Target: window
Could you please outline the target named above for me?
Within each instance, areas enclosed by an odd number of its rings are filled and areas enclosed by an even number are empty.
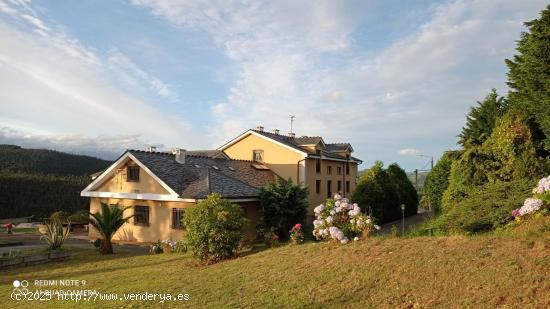
[[[320,173],[321,171],[321,160],[322,159],[318,158],[316,160],[316,173]],[[316,154],[320,157],[321,153],[320,150],[316,150]]]
[[[182,208],[173,208],[172,211],[172,229],[183,229],[184,227],[182,220],[184,216],[184,209]]]
[[[149,206],[134,206],[134,224],[137,225],[141,225],[148,226],[149,224]]]
[[[338,180],[337,183],[337,191],[339,194],[342,190],[342,181]]]
[[[330,175],[332,174],[332,166],[327,166],[327,174]]]
[[[253,161],[258,162],[263,162],[264,152],[263,150],[253,150]]]
[[[127,167],[127,181],[130,182],[139,182],[139,178],[140,170],[139,166],[135,165],[132,165]]]
[[[332,196],[332,184],[331,180],[328,180],[327,183],[327,198],[331,198]]]
[[[346,193],[349,193],[350,191],[350,181],[346,181]]]
[[[316,193],[319,194],[320,194],[321,182],[321,180],[316,180]]]
[[[338,166],[337,169],[337,175],[341,175],[342,173],[342,167]]]
[[[349,175],[350,173],[350,171],[349,162],[346,162],[346,175]]]

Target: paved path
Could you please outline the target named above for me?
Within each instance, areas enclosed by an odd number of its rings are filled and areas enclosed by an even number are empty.
[[[431,214],[431,212],[423,210],[424,209],[419,209],[419,213],[405,218],[405,232],[412,230],[415,227],[421,224],[429,218]],[[395,225],[400,234],[402,230],[402,219],[398,220],[381,225],[381,229],[378,233],[384,235],[391,233],[391,228]]]

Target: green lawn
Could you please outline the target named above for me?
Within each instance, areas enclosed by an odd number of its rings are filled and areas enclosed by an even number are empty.
[[[100,256],[95,250],[75,249],[71,261],[0,271],[0,308],[30,307],[31,303],[10,301],[13,279],[31,281],[31,290],[35,290],[33,280],[73,279],[86,281],[85,289],[92,289],[101,292],[132,293],[188,293],[190,301],[165,303],[164,307],[322,307],[406,307],[479,307],[483,308],[502,307],[550,307],[550,239],[546,236],[524,239],[512,237],[427,237],[384,239],[376,239],[344,245],[321,243],[309,243],[299,246],[290,245],[267,250],[209,266],[198,265],[190,256],[177,254],[141,255],[123,252],[110,256]],[[158,301],[137,301],[129,302],[96,300],[96,302],[81,302],[78,306],[116,308],[129,305],[136,307],[158,307]],[[75,301],[53,301],[32,302],[34,308],[75,307]]]
[[[20,233],[33,234],[38,232],[38,229],[36,228],[13,228],[12,231],[18,233]],[[3,228],[0,228],[0,234],[5,234],[7,233],[5,228],[1,227]]]

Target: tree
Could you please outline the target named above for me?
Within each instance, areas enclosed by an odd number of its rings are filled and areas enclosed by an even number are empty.
[[[527,112],[529,116],[529,121],[542,133],[540,136],[536,135],[537,146],[543,148],[548,152],[550,149],[550,4],[545,10],[541,11],[540,18],[524,23],[528,30],[522,33],[516,48],[518,54],[511,59],[507,59],[506,63],[509,69],[508,76],[508,85],[510,89],[509,96],[510,106],[515,109]]]
[[[119,228],[125,223],[134,215],[123,218],[123,212],[131,207],[120,208],[117,204],[117,207],[109,207],[106,203],[101,203],[101,212],[90,213],[91,218],[90,223],[94,228],[96,228],[103,238],[100,248],[100,254],[113,254],[113,250],[111,242],[112,238]]]
[[[438,214],[440,212],[443,193],[449,185],[449,178],[451,170],[451,164],[456,158],[460,156],[460,151],[446,151],[427,176],[424,185],[423,196],[423,200],[427,203],[434,214]]]
[[[279,237],[288,238],[290,229],[297,223],[303,223],[307,214],[307,200],[308,190],[300,185],[294,184],[291,179],[284,181],[278,179],[261,188],[259,193],[262,210],[262,216],[261,220],[263,225],[267,228],[275,228],[276,232]]]
[[[418,209],[418,195],[416,190],[408,177],[406,173],[397,163],[393,163],[388,166],[387,171],[390,181],[395,187],[396,192],[398,197],[398,205],[405,204],[405,215],[413,215],[417,213]]]
[[[218,261],[229,258],[235,255],[239,246],[244,238],[244,229],[249,221],[243,215],[241,207],[221,197],[220,193],[212,193],[206,199],[201,201],[187,211],[184,220],[184,225],[186,229],[185,241],[189,250],[192,251],[194,256],[204,261]]]
[[[395,188],[391,183],[390,177],[384,168],[382,161],[376,161],[374,165],[362,174],[352,196],[352,201],[357,203],[370,215],[376,218],[381,223],[399,219],[401,216],[401,211],[399,205],[399,198]]]
[[[459,135],[459,143],[465,148],[481,145],[491,134],[496,124],[497,119],[503,115],[504,115],[507,110],[507,101],[502,97],[499,98],[496,89],[492,89],[491,93],[487,95],[483,102],[477,102],[478,106],[472,107],[467,117],[466,123]]]

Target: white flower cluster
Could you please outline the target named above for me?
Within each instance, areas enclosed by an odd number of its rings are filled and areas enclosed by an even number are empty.
[[[550,176],[548,176],[548,177],[540,179],[538,183],[536,188],[533,191],[533,193],[540,194],[550,191]]]
[[[378,229],[381,227],[374,225],[371,218],[362,214],[360,208],[356,203],[351,204],[348,199],[344,198],[337,194],[335,194],[333,203],[322,204],[314,208],[314,211],[316,218],[313,222],[314,227],[313,234],[317,239],[332,239],[344,244],[348,243],[350,238],[344,234],[343,230],[348,231],[354,231],[351,233],[359,233],[368,228],[374,228]]]
[[[533,198],[528,198],[524,201],[524,205],[519,209],[519,213],[521,216],[532,213],[540,209],[543,204],[543,201],[539,199]]]

